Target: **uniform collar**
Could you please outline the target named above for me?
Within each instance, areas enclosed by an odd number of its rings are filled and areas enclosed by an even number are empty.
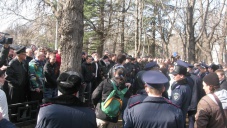
[[[155,102],[153,103],[158,102],[166,102],[167,103],[166,99],[163,97],[156,97],[148,96],[142,101],[145,102]]]

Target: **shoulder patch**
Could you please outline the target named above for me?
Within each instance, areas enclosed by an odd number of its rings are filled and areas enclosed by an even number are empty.
[[[40,105],[40,107],[43,107],[51,105],[53,103],[47,103]]]
[[[180,86],[179,84],[176,88],[178,88],[176,89],[180,88]]]
[[[164,98],[168,104],[170,104],[178,108],[181,108],[179,106],[174,104],[168,99]]]
[[[176,92],[176,93],[173,94],[173,98],[175,101],[179,100],[180,96],[180,94]]]
[[[139,101],[134,103],[133,103],[129,105],[129,108],[133,108],[132,107],[137,105],[143,102]]]

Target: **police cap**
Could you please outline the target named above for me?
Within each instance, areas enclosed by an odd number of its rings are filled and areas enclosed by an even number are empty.
[[[162,73],[159,71],[145,71],[142,76],[142,79],[144,83],[155,88],[156,87],[158,86],[156,85],[162,85],[168,82],[168,78]]]
[[[16,54],[25,53],[26,53],[26,47],[23,46],[21,47],[17,50],[16,49]]]
[[[210,67],[204,63],[202,63],[201,62],[200,67],[204,69]]]
[[[155,62],[150,62],[146,64],[144,68],[145,70],[149,70],[154,67],[158,66],[159,65]]]

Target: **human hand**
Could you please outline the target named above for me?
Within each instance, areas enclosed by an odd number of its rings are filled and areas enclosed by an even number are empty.
[[[129,89],[131,87],[131,83],[125,83],[125,87],[126,85]]]
[[[2,113],[0,111],[0,122],[3,118]]]

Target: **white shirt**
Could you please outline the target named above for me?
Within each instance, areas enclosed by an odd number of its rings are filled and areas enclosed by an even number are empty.
[[[6,97],[5,92],[0,89],[0,112],[2,113],[3,117],[4,118],[8,120],[9,120],[8,113],[8,105]]]

